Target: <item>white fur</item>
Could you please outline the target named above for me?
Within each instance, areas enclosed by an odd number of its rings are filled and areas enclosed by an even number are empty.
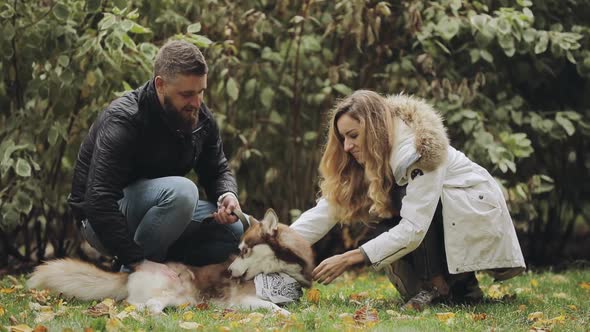
[[[267,274],[277,272],[283,272],[298,280],[305,279],[301,273],[302,268],[299,264],[293,263],[288,263],[278,259],[271,247],[265,244],[261,244],[249,249],[252,251],[245,257],[239,257],[229,266],[229,270],[232,274],[233,277],[241,277],[247,280],[254,278],[258,274],[263,273]],[[245,247],[244,242],[239,247]]]

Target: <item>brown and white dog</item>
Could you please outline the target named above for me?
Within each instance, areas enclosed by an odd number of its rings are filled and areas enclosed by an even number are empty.
[[[133,273],[108,272],[100,269],[91,264],[75,259],[65,259],[53,260],[37,267],[27,283],[29,288],[46,288],[64,295],[82,300],[98,300],[109,298],[126,301],[140,309],[146,308],[153,313],[160,313],[165,307],[208,302],[224,307],[247,309],[265,308],[284,314],[290,314],[272,302],[257,297],[253,278],[260,273],[284,273],[296,280],[304,287],[310,287],[312,283],[311,274],[314,259],[310,244],[297,233],[285,225],[279,223],[275,212],[270,208],[260,222],[250,217],[251,225],[244,235],[239,247],[241,251],[239,256],[231,258],[223,263],[197,267],[176,263],[165,263],[170,268],[177,273],[181,282],[175,281],[161,273],[142,271],[140,267]]]

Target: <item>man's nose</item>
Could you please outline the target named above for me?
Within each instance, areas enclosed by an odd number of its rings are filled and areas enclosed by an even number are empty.
[[[196,96],[196,97],[192,99],[190,105],[196,109],[200,108],[200,106],[202,102],[202,98],[200,96]]]

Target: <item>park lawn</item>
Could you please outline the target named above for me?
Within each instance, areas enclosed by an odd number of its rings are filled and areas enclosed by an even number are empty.
[[[477,274],[486,297],[485,303],[471,306],[453,306],[437,305],[421,313],[400,311],[401,297],[384,275],[368,269],[357,273],[347,273],[329,286],[316,285],[314,290],[306,292],[299,303],[286,306],[292,313],[292,317],[284,317],[264,311],[233,311],[206,305],[168,309],[164,315],[154,316],[136,310],[124,302],[114,303],[108,300],[101,302],[84,302],[66,299],[43,291],[26,290],[24,286],[25,277],[16,278],[6,277],[0,281],[0,330],[5,331],[12,329],[46,331],[180,331],[192,329],[202,331],[312,330],[333,331],[377,330],[430,331],[590,331],[590,269],[578,269],[557,273],[550,272],[528,273],[502,283],[492,283],[491,278],[483,274]]]

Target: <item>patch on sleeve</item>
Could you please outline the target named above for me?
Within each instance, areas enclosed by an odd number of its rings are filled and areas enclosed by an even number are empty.
[[[417,176],[421,176],[424,175],[423,171],[421,169],[415,168],[417,169],[412,170],[411,174],[411,178],[412,180],[416,178]]]

